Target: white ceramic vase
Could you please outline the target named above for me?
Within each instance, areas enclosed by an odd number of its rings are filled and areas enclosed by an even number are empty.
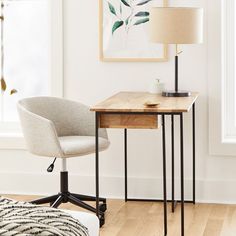
[[[160,79],[155,79],[150,86],[149,91],[150,93],[155,94],[162,94],[162,93],[164,90],[164,83],[161,82]]]

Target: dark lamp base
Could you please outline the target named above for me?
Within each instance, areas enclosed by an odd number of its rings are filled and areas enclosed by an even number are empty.
[[[163,93],[162,91],[162,96],[167,97],[187,97],[191,96],[191,92],[185,91],[164,91]]]

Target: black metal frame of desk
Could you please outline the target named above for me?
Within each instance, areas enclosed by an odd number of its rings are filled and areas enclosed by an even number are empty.
[[[193,158],[193,178],[192,201],[185,201],[184,196],[184,145],[183,122],[183,112],[104,112],[96,111],[95,119],[96,123],[95,127],[96,151],[95,165],[96,191],[96,207],[97,211],[96,213],[99,218],[101,217],[99,210],[99,127],[99,119],[101,114],[105,114],[134,115],[160,115],[162,119],[162,137],[163,171],[163,199],[132,199],[128,198],[128,179],[127,156],[127,129],[124,129],[124,148],[125,178],[125,201],[156,201],[163,202],[164,206],[164,235],[167,236],[167,202],[172,202],[172,212],[174,212],[177,202],[181,202],[181,236],[184,236],[184,203],[191,203],[195,204],[195,195],[196,191],[195,178],[196,173],[195,168],[196,155],[195,152],[196,151],[195,146],[195,103],[193,103],[192,108],[192,138],[193,150],[192,154]],[[175,170],[175,153],[174,122],[174,116],[180,116],[180,165],[181,195],[181,199],[177,201],[175,199]],[[172,199],[167,201],[166,164],[166,133],[165,116],[171,116],[171,151],[172,169],[171,173],[172,185]]]

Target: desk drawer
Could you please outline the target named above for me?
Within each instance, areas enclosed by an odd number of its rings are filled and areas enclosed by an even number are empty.
[[[119,128],[138,129],[157,129],[158,127],[158,119],[157,115],[131,115],[121,114],[123,115],[117,114],[101,114],[100,117],[100,128]]]

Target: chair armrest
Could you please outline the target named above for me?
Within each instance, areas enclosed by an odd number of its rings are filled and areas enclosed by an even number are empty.
[[[57,157],[63,156],[62,155],[62,153],[60,145],[55,127],[52,121],[42,117],[30,112],[20,105],[18,105],[18,110],[21,122],[22,128],[23,133],[26,141],[26,143],[30,151],[34,154],[42,156]]]

